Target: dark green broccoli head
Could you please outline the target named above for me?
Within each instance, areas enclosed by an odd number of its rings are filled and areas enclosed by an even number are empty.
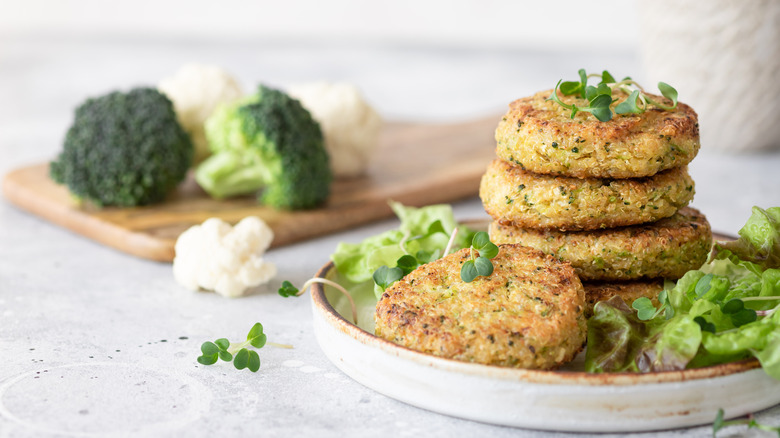
[[[217,110],[206,124],[206,132],[213,155],[199,166],[196,172],[196,179],[207,192],[218,198],[260,191],[260,202],[275,208],[300,209],[315,207],[325,201],[329,194],[332,176],[322,134],[319,125],[299,102],[281,91],[261,86],[258,93],[250,98]]]
[[[100,206],[136,206],[159,202],[184,179],[193,157],[193,147],[189,137],[177,122],[172,103],[163,95],[153,88],[136,88],[127,93],[115,92],[96,98],[88,99],[76,109],[74,121],[66,135],[63,150],[56,161],[51,163],[50,174],[54,181],[66,185],[74,196],[91,201]]]

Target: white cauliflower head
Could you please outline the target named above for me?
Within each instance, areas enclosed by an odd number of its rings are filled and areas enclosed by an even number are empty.
[[[181,67],[174,76],[161,80],[157,88],[172,101],[179,122],[191,138],[195,149],[194,164],[199,163],[209,156],[210,152],[203,127],[205,121],[219,104],[231,102],[243,96],[243,92],[235,79],[227,72],[216,66],[193,64],[186,64]]]
[[[288,89],[288,94],[299,100],[321,126],[333,173],[335,177],[339,178],[360,176],[366,172],[370,158],[376,147],[382,125],[381,117],[363,98],[359,90],[353,85],[346,83],[337,83],[317,82],[293,86]]]
[[[193,226],[180,235],[175,246],[175,257],[173,263],[173,273],[176,281],[191,290],[212,290],[226,297],[235,297],[243,295],[248,289],[267,282],[276,275],[276,266],[263,260],[263,256],[273,239],[273,232],[267,224],[257,217],[251,216],[243,219],[233,227],[221,219],[211,218],[199,225]]]

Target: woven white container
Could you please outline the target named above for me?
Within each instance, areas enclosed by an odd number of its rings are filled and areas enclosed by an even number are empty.
[[[702,148],[736,151],[780,149],[780,0],[640,0],[638,6],[641,28],[642,59],[649,89],[659,81],[667,82],[678,90],[681,100],[694,108],[699,115]]]

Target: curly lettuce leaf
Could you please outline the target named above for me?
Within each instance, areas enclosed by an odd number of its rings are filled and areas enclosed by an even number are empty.
[[[638,319],[635,314],[620,297],[615,296],[606,301],[598,302],[594,307],[594,313],[588,321],[587,347],[585,365],[586,371],[595,373],[602,372],[614,372],[639,371],[636,361],[636,356],[649,331],[647,325]]]
[[[676,313],[688,312],[691,308],[697,294],[696,287],[698,283],[706,274],[701,271],[689,271],[680,279],[679,279],[675,285],[667,294],[669,302]]]
[[[712,274],[717,277],[722,277],[728,280],[729,286],[726,292],[717,302],[725,302],[735,299],[741,299],[755,297],[761,297],[780,296],[780,269],[773,268],[762,270],[757,264],[747,261],[740,260],[733,257],[712,260],[697,271],[689,271]],[[757,310],[767,310],[773,308],[778,302],[766,301],[748,301],[745,306]]]
[[[771,268],[780,268],[780,207],[772,207],[765,210],[755,205],[752,209],[752,214],[745,225],[738,232],[740,237],[737,241],[725,242],[718,242],[713,253],[716,258],[722,258],[732,255],[741,260],[755,263],[764,269]]]
[[[457,225],[451,206],[446,204],[432,205],[418,208],[405,206],[398,202],[390,201],[389,204],[400,220],[399,228],[367,238],[359,243],[340,243],[330,257],[340,275],[353,283],[373,281],[373,274],[381,266],[395,266],[400,258],[405,255],[412,255],[424,261],[441,253],[448,243],[450,235]],[[473,232],[466,227],[461,227],[453,247],[458,249],[469,245]],[[374,289],[378,296],[383,289]]]
[[[780,330],[776,329],[768,335],[767,334],[765,347],[761,350],[755,353],[755,357],[758,359],[766,373],[776,379],[780,380]]]
[[[691,315],[677,315],[669,320],[664,322],[662,326],[653,330],[654,334],[645,340],[636,357],[637,368],[642,372],[654,372],[684,369],[697,353],[702,339],[702,330]]]
[[[700,328],[691,315],[678,315],[667,321],[661,316],[657,319],[649,321],[640,321],[633,310],[619,297],[614,297],[609,300],[597,303],[594,309],[594,314],[588,322],[588,336],[585,366],[587,372],[649,372],[684,369],[698,351],[702,336]]]
[[[733,330],[717,333],[712,333],[706,332],[702,338],[702,345],[708,352],[718,355],[731,355],[752,350],[755,351],[762,351],[766,346],[767,336],[778,328],[775,324],[765,323],[766,319],[747,324]]]
[[[703,349],[710,354],[736,358],[747,357],[751,355],[758,359],[766,373],[776,379],[780,380],[780,312],[775,312],[770,316],[765,318],[722,333],[705,333],[702,342]]]
[[[640,320],[639,315],[621,301],[612,300],[597,304],[588,326],[588,350],[586,354],[586,368],[594,372],[678,370],[719,364],[753,356],[757,358],[766,372],[780,380],[780,275],[780,271],[775,264],[780,260],[779,232],[780,228],[780,208],[774,207],[766,210],[754,207],[754,214],[740,233],[741,238],[733,244],[720,244],[708,262],[698,270],[689,271],[672,286],[663,291],[664,299],[659,296],[659,302],[668,309],[664,312],[647,309],[647,302],[639,307],[650,320]]]
[[[451,233],[457,225],[450,205],[445,204],[431,205],[419,208],[405,206],[399,202],[389,201],[389,205],[400,221],[399,230],[407,236],[418,236],[427,234],[430,226],[439,220],[446,234]]]
[[[360,243],[351,243],[343,242],[339,243],[335,251],[330,257],[339,273],[353,283],[359,283],[365,281],[371,280],[374,271],[369,264],[368,257],[377,251],[384,252],[390,252],[396,249],[401,250],[398,245],[403,238],[403,233],[398,230],[390,230],[378,235],[369,237],[365,239]],[[391,259],[394,255],[388,253],[386,257]]]

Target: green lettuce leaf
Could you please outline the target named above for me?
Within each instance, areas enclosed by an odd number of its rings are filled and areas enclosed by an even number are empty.
[[[598,303],[594,308],[594,314],[588,322],[588,334],[585,367],[587,372],[649,372],[684,369],[699,350],[702,334],[699,326],[690,315],[678,315],[667,321],[662,316],[650,321],[640,321],[633,310],[618,296]]]
[[[688,363],[687,368],[699,368],[727,363],[749,358],[751,355],[747,352],[743,352],[730,355],[719,355],[709,352],[702,346],[701,346],[695,357]]]
[[[714,251],[715,257],[721,258],[721,251],[727,251],[741,260],[753,262],[764,268],[780,268],[780,207],[772,207],[765,210],[755,205],[752,209],[752,214],[745,225],[738,232],[740,237],[737,241],[725,242],[718,242]]]
[[[697,353],[702,339],[702,330],[691,315],[677,315],[671,319],[664,322],[662,326],[652,331],[656,332],[644,341],[635,360],[640,372],[654,372],[684,369]]]
[[[780,330],[776,330],[767,335],[765,347],[762,350],[755,353],[755,357],[759,360],[765,372],[774,378],[780,380]]]
[[[749,221],[740,231],[740,239],[734,243],[717,243],[708,262],[698,270],[689,271],[672,286],[665,289],[658,301],[667,308],[667,312],[655,311],[644,303],[637,307],[652,319],[644,321],[624,303],[611,300],[596,304],[594,315],[588,323],[588,349],[586,353],[586,368],[593,372],[678,370],[718,364],[753,356],[757,358],[770,376],[780,379],[780,273],[780,206],[765,210],[755,207]]]
[[[418,236],[427,234],[430,226],[439,221],[447,234],[451,233],[457,225],[450,205],[444,204],[432,205],[420,208],[408,207],[398,202],[393,201],[389,201],[389,205],[401,222],[398,229],[407,236]]]
[[[636,360],[638,352],[641,348],[649,332],[649,326],[638,319],[635,313],[621,298],[616,296],[606,301],[598,302],[594,308],[594,313],[588,321],[587,347],[585,365],[586,371],[595,373],[602,372],[614,372],[639,371]]]
[[[398,230],[390,230],[378,235],[369,237],[365,239],[360,243],[349,243],[343,242],[339,243],[335,251],[330,257],[339,273],[353,283],[359,283],[365,281],[371,280],[373,273],[376,268],[371,269],[367,258],[376,251],[383,249],[389,252],[391,249],[397,247],[400,252],[399,244],[403,238],[403,233]],[[388,255],[392,259],[392,254]],[[375,257],[374,262],[378,262]]]
[[[733,330],[714,334],[706,332],[702,338],[702,346],[709,352],[718,355],[731,355],[745,352],[750,350],[761,351],[766,347],[767,336],[778,328],[773,324],[765,323],[766,319],[747,324]]]
[[[451,234],[457,225],[451,206],[443,204],[420,207],[408,207],[390,200],[389,204],[400,220],[399,228],[367,238],[359,243],[340,243],[330,258],[339,274],[354,284],[373,281],[373,274],[381,266],[394,267],[403,255],[412,255],[424,261],[430,261],[434,256],[438,257],[447,245]],[[461,226],[453,246],[458,249],[469,245],[474,232],[467,227]],[[372,285],[378,298],[384,289]]]
[[[700,279],[702,279],[706,274],[700,271],[689,271],[678,281],[672,289],[668,291],[668,299],[676,314],[677,313],[689,311],[693,303],[694,298],[696,294],[695,289]]]
[[[770,316],[765,318],[722,333],[705,333],[701,343],[704,350],[713,357],[731,358],[733,360],[753,356],[758,359],[766,373],[776,379],[780,380],[780,312],[776,311]]]

